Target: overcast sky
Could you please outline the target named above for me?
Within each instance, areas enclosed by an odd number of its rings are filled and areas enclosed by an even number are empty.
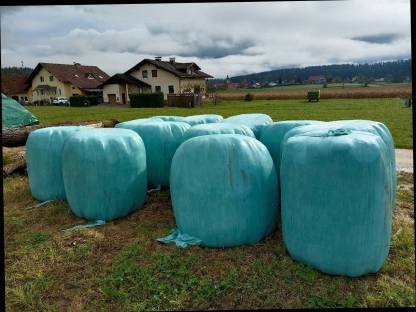
[[[217,78],[264,71],[285,67],[297,67],[341,63],[349,63],[410,58],[411,52],[410,25],[410,0],[360,0],[354,1],[279,2],[181,4],[144,4],[73,6],[26,6],[1,8],[1,66],[20,66],[23,60],[25,66],[34,67],[39,62],[70,63],[75,61],[87,65],[96,65],[109,74],[126,71],[144,58],[152,58],[158,55],[166,59],[174,55],[178,61],[195,62],[206,72]]]

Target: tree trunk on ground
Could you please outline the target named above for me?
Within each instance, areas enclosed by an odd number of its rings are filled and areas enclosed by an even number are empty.
[[[32,131],[42,128],[56,126],[69,126],[82,125],[97,128],[111,128],[115,126],[119,121],[112,119],[110,120],[105,120],[97,122],[90,122],[70,123],[58,124],[54,125],[42,126],[38,125],[21,127],[17,128],[2,129],[2,146],[10,147],[25,146],[27,138]]]
[[[11,158],[10,163],[3,167],[3,177],[5,177],[10,175],[16,172],[22,172],[26,169],[25,152],[26,151],[21,151],[17,153]]]

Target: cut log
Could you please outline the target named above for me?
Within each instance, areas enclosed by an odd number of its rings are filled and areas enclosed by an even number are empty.
[[[80,125],[98,128],[111,128],[115,126],[119,121],[112,119],[110,120],[106,120],[98,122],[91,122],[93,121],[87,122],[71,123],[57,124],[53,125],[43,126],[38,125],[15,128],[2,129],[2,146],[10,147],[25,146],[27,138],[29,136],[30,132],[41,128],[57,126],[73,126]]]
[[[8,176],[16,172],[18,172],[23,173],[26,168],[25,151],[21,151],[12,156],[11,160],[10,158],[10,163],[3,167],[3,177],[4,177]]]

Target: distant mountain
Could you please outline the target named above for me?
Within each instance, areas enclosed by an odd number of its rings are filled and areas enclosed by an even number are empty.
[[[25,67],[4,67],[6,68],[1,68],[1,74],[4,75],[11,74],[21,76],[29,76],[33,70],[33,68]]]
[[[411,59],[406,60],[401,60],[386,62],[382,62],[367,64],[349,64],[333,65],[313,66],[301,68],[288,68],[231,77],[230,81],[235,83],[248,82],[274,82],[281,83],[284,81],[292,81],[298,83],[306,81],[311,76],[324,76],[328,82],[332,82],[346,80],[350,80],[356,77],[361,78],[361,80],[372,80],[382,78],[395,82],[399,82],[411,77]]]

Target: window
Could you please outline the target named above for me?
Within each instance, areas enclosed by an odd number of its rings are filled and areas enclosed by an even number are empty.
[[[44,82],[44,77],[42,76],[40,76],[40,81],[43,82]]]
[[[155,86],[155,92],[161,92],[161,86]]]
[[[142,73],[142,77],[144,78],[148,78],[148,74],[147,70],[143,70]]]
[[[41,91],[41,95],[45,94],[44,93],[43,89],[41,90],[39,91]]]
[[[61,89],[58,89],[59,95],[61,95]]]
[[[53,76],[49,76],[49,80],[52,81],[54,80],[54,77]]]
[[[174,92],[174,86],[170,85],[168,86],[169,94],[173,94]]]
[[[157,70],[152,70],[152,77],[157,77]]]
[[[103,79],[103,77],[101,75],[97,76],[101,79]]]
[[[78,78],[80,76],[77,74],[75,74],[74,77]]]

